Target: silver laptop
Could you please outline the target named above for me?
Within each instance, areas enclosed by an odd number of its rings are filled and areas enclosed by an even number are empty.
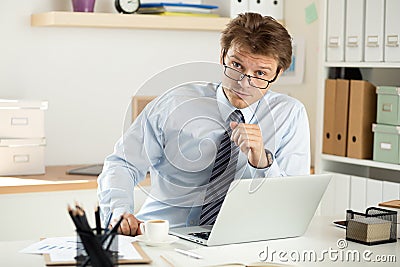
[[[170,234],[201,244],[209,246],[267,240],[300,236],[304,234],[332,177],[329,173],[319,175],[296,176],[273,178],[244,179],[236,180],[232,183],[215,222],[214,226],[202,226],[175,228],[170,228]]]

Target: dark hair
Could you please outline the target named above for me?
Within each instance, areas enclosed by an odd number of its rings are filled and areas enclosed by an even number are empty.
[[[252,13],[248,13],[240,14],[229,22],[226,27],[222,32],[221,40],[220,41],[224,57],[231,46],[236,45],[242,49],[255,54],[273,57],[278,61],[278,68],[285,70],[290,67],[292,54],[292,38],[286,29],[278,22],[273,18],[269,16],[263,16],[257,13]]]

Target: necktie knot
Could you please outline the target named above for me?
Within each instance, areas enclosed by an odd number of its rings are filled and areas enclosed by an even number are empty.
[[[229,117],[230,121],[234,121],[240,123],[241,123],[245,122],[244,117],[241,111],[237,109],[236,111],[235,109],[235,111],[231,113]]]

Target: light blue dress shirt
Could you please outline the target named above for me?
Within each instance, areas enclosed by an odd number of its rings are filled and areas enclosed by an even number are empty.
[[[202,204],[221,136],[229,125],[228,117],[235,109],[226,98],[219,84],[195,82],[182,85],[170,90],[147,105],[135,121],[115,145],[114,152],[105,159],[103,171],[98,179],[98,196],[104,222],[112,210],[114,219],[125,212],[134,213],[134,186],[144,179],[149,170],[151,178],[151,189],[147,192],[148,196],[139,212],[135,215],[139,220],[160,219],[167,219],[172,227],[198,225]],[[293,98],[269,90],[261,100],[242,110],[246,123],[258,124],[261,130],[265,147],[274,155],[274,163],[269,168],[261,169],[254,168],[248,163],[247,156],[240,151],[235,179],[310,174],[310,139],[308,118],[303,104]]]

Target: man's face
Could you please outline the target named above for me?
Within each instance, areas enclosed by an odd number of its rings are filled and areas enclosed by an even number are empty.
[[[221,64],[224,61],[227,66],[242,73],[267,80],[273,80],[277,74],[278,64],[277,60],[272,57],[261,55],[253,54],[238,48],[234,44],[227,52],[225,58],[223,58],[221,53]],[[271,86],[270,83],[266,89],[259,89],[250,85],[249,82],[248,77],[244,77],[241,81],[236,81],[229,78],[225,75],[223,75],[222,82],[223,89],[226,96],[232,105],[239,109],[245,108],[254,103],[263,97]],[[280,75],[282,71],[279,71],[278,75]]]

